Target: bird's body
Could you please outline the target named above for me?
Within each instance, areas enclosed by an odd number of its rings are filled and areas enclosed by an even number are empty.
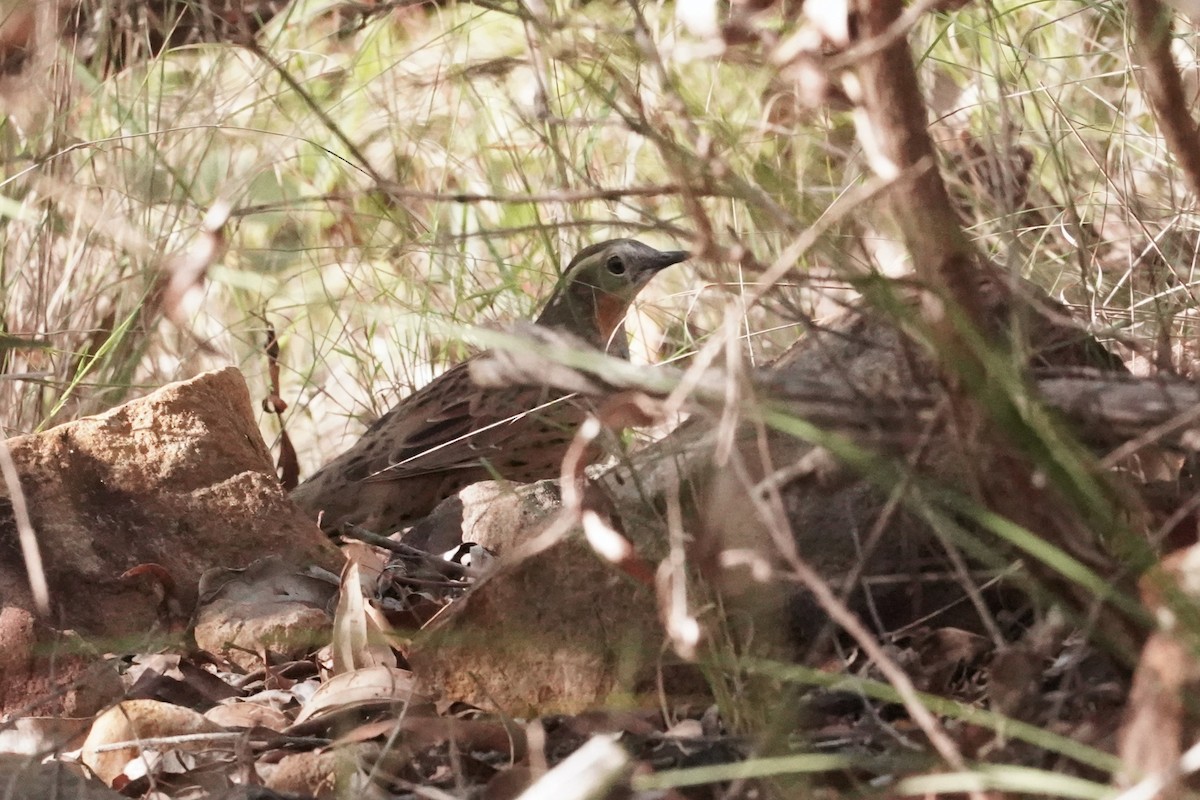
[[[471,382],[470,359],[453,367],[400,402],[369,428],[354,446],[330,462],[294,490],[291,497],[307,511],[322,514],[322,526],[331,531],[350,521],[387,534],[428,515],[439,502],[471,483],[498,477],[517,482],[529,482],[558,475],[561,459],[589,408],[583,400],[541,386],[480,387]],[[567,332],[602,350],[621,325],[630,302],[655,273],[686,258],[682,251],[660,252],[633,240],[618,239],[586,247],[571,262],[557,288],[535,323]]]

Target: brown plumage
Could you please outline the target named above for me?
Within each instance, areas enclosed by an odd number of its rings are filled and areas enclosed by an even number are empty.
[[[291,493],[294,500],[308,511],[323,514],[322,526],[331,531],[350,521],[386,535],[427,515],[439,502],[469,484],[499,476],[520,483],[558,476],[564,452],[587,412],[586,403],[544,387],[522,386],[483,389],[471,382],[468,358],[405,399],[374,423],[355,445],[320,469]],[[559,285],[535,323],[564,331],[604,350],[622,323],[631,301],[657,272],[688,257],[684,251],[660,252],[632,239],[617,239],[592,245],[579,252],[568,266]]]

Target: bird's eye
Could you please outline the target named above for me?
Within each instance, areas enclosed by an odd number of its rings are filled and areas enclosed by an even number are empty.
[[[607,270],[612,274],[618,276],[625,274],[626,270],[626,266],[619,256],[611,256],[606,263]]]

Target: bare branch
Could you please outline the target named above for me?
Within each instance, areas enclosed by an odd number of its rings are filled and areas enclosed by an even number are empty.
[[[1194,195],[1200,198],[1200,129],[1188,113],[1191,104],[1185,95],[1180,74],[1170,53],[1171,35],[1170,11],[1157,0],[1131,0],[1128,5],[1136,37],[1134,41],[1134,54],[1142,67],[1143,89],[1150,102],[1169,149],[1174,155]]]

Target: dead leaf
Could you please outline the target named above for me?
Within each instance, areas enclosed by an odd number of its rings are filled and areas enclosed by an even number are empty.
[[[129,762],[142,758],[151,748],[142,746],[139,742],[149,739],[190,734],[221,733],[225,730],[193,710],[153,700],[128,700],[115,706],[99,716],[94,722],[82,748],[81,762],[88,767],[102,780],[111,785],[124,773]],[[214,746],[211,742],[198,741],[170,745],[170,749],[197,752],[211,750]],[[124,742],[126,746],[112,749]]]
[[[220,704],[204,712],[205,717],[216,724],[228,729],[245,728],[261,728],[282,733],[290,724],[290,718],[279,710],[269,705],[238,700],[239,701]]]
[[[345,547],[347,562],[342,572],[339,600],[334,617],[332,641],[330,646],[333,674],[341,674],[368,667],[381,666],[396,667],[396,659],[391,649],[379,636],[379,620],[369,613],[367,595],[374,596],[382,570],[372,549],[360,542],[349,542]]]
[[[299,725],[306,721],[344,710],[377,705],[390,706],[425,706],[431,699],[417,691],[415,679],[410,671],[386,666],[376,666],[336,675],[321,685],[303,707],[294,724]]]

